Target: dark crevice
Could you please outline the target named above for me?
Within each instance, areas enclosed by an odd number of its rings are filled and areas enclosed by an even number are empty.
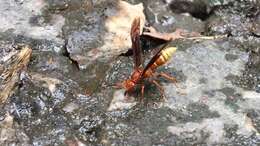
[[[253,37],[260,38],[260,34],[259,34],[252,32],[251,34]]]
[[[214,7],[210,8],[206,3],[202,2],[194,2],[188,1],[176,0],[178,1],[173,1],[169,6],[171,10],[175,13],[188,13],[192,16],[196,18],[201,19],[203,21],[204,21],[210,17],[213,14],[216,7]]]
[[[67,49],[67,40],[66,38],[64,46],[63,49],[64,47],[64,52],[62,54],[63,56],[68,58],[72,63],[75,67],[76,65],[76,67],[79,71],[80,69],[78,62],[74,60],[70,57],[70,54]]]
[[[155,38],[148,36],[141,35],[140,37],[141,45],[142,53],[145,54],[145,52],[148,52],[153,50],[157,48],[161,45],[165,43],[166,43],[166,41],[161,39]],[[129,57],[133,55],[133,51],[130,47],[127,51],[127,52],[119,54],[119,56],[122,56]]]

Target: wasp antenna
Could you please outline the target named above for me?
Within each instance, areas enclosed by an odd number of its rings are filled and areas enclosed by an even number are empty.
[[[112,84],[106,85],[117,89],[119,89],[123,88],[123,84],[121,83],[114,83],[116,84]]]

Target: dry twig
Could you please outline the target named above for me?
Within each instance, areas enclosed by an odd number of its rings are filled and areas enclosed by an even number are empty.
[[[0,88],[0,104],[1,104],[5,103],[8,97],[12,95],[15,84],[16,83],[18,82],[21,71],[26,68],[27,64],[28,64],[32,53],[32,49],[26,46],[27,47],[23,47],[22,50],[13,56],[8,60],[6,62],[6,67],[4,67],[4,69],[1,75]]]
[[[212,36],[205,36],[198,34],[200,33],[192,32],[188,32],[183,29],[177,29],[172,33],[162,33],[158,32],[155,28],[151,27],[144,28],[148,30],[148,32],[143,32],[143,35],[148,36],[159,39],[167,41],[172,40],[181,39],[198,40],[210,40],[215,39],[222,38],[226,37],[226,35]]]

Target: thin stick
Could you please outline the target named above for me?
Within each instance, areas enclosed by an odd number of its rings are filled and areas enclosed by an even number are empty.
[[[227,37],[227,35],[218,35],[214,36],[204,36],[192,37],[182,38],[185,39],[192,40],[196,39],[200,39],[209,40],[223,38]]]

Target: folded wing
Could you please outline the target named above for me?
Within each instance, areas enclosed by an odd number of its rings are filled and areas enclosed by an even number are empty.
[[[141,49],[140,46],[140,18],[138,17],[136,18],[135,18],[131,26],[131,31],[130,35],[131,35],[132,46],[133,54],[134,66],[135,68],[139,68],[142,63]]]

